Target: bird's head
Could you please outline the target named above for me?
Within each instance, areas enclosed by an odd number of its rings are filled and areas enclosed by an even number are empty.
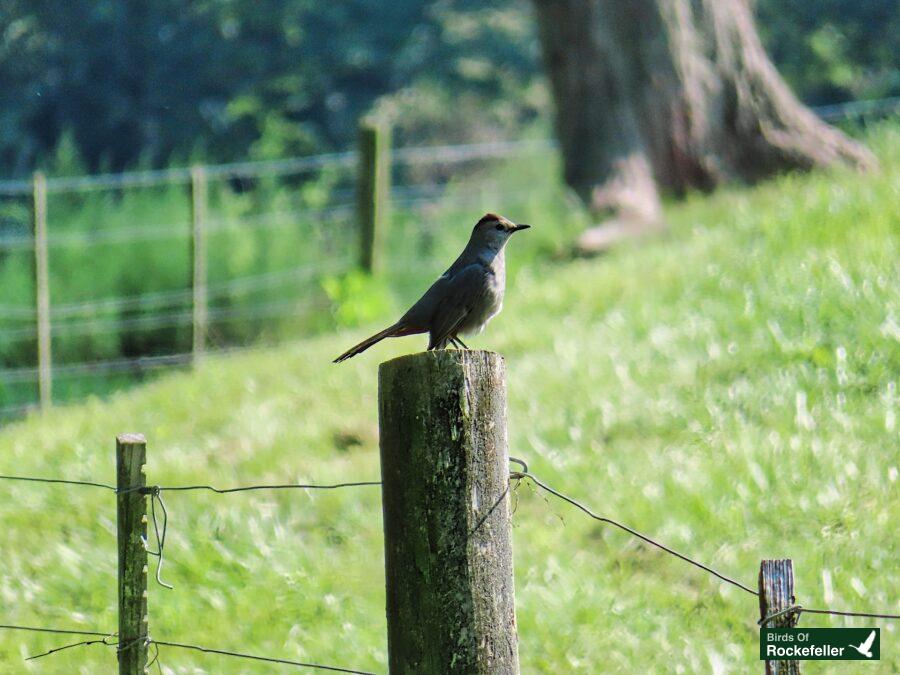
[[[531,225],[523,224],[516,224],[504,217],[492,213],[488,213],[482,217],[474,227],[470,241],[499,251],[513,233],[521,230],[528,229]]]

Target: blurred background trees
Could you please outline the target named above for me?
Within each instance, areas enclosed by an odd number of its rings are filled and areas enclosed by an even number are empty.
[[[356,0],[334,3],[309,0],[252,0],[184,2],[169,0],[135,3],[112,0],[74,0],[64,3],[35,0],[2,0],[0,47],[0,173],[22,175],[49,155],[68,132],[90,170],[117,170],[137,165],[160,165],[196,154],[212,161],[292,155],[343,147],[354,139],[356,120],[386,94],[394,98],[382,104],[402,112],[400,132],[416,140],[439,135],[445,140],[510,129],[535,116],[543,100],[528,93],[539,71],[530,15],[522,2],[499,2],[482,9],[479,2],[424,2],[413,0],[378,3]],[[460,112],[478,113],[477,119],[460,119]]]
[[[188,3],[165,0],[137,3],[114,0],[0,0],[0,176],[23,176],[55,155],[62,142],[87,170],[117,170],[138,166],[159,166],[196,157],[217,161],[292,155],[347,147],[352,142],[357,118],[374,107],[393,116],[400,142],[457,142],[517,134],[537,120],[548,120],[549,98],[542,73],[535,21],[528,0],[395,0],[389,3],[348,0],[336,3],[307,0],[204,0]],[[817,104],[900,93],[898,8],[891,0],[757,0],[762,35],[779,69],[802,100]]]

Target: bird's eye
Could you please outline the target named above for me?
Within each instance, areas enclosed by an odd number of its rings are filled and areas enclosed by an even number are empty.
[[[494,227],[497,231],[501,231],[505,229],[503,225],[502,224],[498,224]]]

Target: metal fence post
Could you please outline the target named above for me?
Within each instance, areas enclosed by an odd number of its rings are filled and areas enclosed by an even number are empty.
[[[118,634],[118,659],[120,675],[143,675],[147,666],[149,628],[148,623],[147,589],[148,555],[145,543],[147,535],[147,495],[140,489],[146,486],[144,467],[146,460],[146,440],[142,434],[122,434],[117,437],[116,448],[118,569],[118,599],[119,611]]]
[[[506,420],[506,384],[503,358],[493,352],[442,350],[405,356],[382,364],[379,371],[379,407],[385,552],[389,666],[391,674],[452,672],[500,675],[519,673],[514,597]]]

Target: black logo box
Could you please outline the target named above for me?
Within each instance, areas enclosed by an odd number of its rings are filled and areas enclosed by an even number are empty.
[[[760,660],[849,660],[876,661],[880,660],[880,628],[802,628],[762,628],[760,632]]]

